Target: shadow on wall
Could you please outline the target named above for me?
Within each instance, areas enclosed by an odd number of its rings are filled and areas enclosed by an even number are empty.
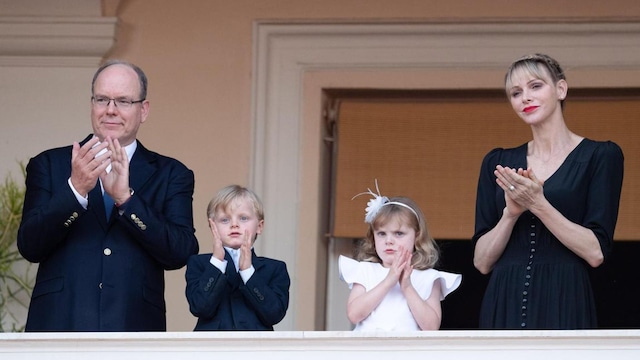
[[[612,255],[602,267],[591,270],[591,276],[597,308],[599,328],[604,329],[640,329],[640,272],[635,265],[640,257],[640,241],[616,241]],[[458,330],[477,329],[481,302],[489,277],[481,274],[473,266],[473,248],[470,240],[447,240],[438,242],[441,250],[441,262],[437,269],[462,274],[463,278],[462,285],[445,299],[442,304],[443,309],[442,330]]]

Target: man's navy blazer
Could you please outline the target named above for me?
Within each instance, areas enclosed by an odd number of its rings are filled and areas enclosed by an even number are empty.
[[[257,257],[252,249],[252,264],[255,272],[245,285],[237,270],[229,253],[225,249],[225,258],[228,263],[224,274],[210,262],[212,254],[195,255],[189,258],[185,275],[187,283],[186,296],[189,303],[191,313],[199,319],[194,330],[224,331],[243,330],[273,330],[273,326],[281,321],[286,314],[289,302],[289,294],[290,280],[285,263],[278,260],[262,257]]]
[[[48,150],[31,159],[27,165],[26,190],[23,215],[18,235],[19,252],[28,260],[39,264],[36,282],[32,295],[25,331],[166,331],[164,271],[184,267],[189,256],[198,252],[198,242],[194,235],[192,202],[194,186],[194,173],[177,160],[149,151],[139,142],[130,164],[130,186],[135,192],[122,207],[113,209],[109,222],[107,220],[99,180],[88,196],[88,208],[84,209],[77,200],[68,183],[71,171],[71,146]]]

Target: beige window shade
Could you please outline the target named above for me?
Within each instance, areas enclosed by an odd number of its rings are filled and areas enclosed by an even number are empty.
[[[530,129],[513,112],[505,97],[433,101],[363,100],[346,99],[341,102],[338,123],[334,220],[333,237],[356,238],[365,236],[364,209],[370,196],[351,197],[370,188],[375,191],[374,179],[377,179],[382,195],[391,196],[404,195],[416,200],[425,214],[433,236],[438,239],[470,239],[474,231],[475,197],[480,165],[485,153],[496,147],[515,147],[531,139]],[[598,99],[593,97],[569,98],[566,106],[565,117],[569,126],[574,132],[595,140],[612,140],[622,147],[625,155],[625,174],[619,218],[615,236],[616,240],[640,240],[640,151],[640,99]]]

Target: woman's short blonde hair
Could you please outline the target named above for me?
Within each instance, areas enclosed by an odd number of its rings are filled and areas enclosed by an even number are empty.
[[[566,80],[564,72],[557,61],[549,56],[544,54],[530,54],[522,57],[513,62],[508,69],[505,75],[505,88],[508,94],[513,84],[513,79],[517,74],[524,73],[546,82],[550,80],[554,86],[561,80]],[[561,106],[564,110],[564,98],[561,101]]]

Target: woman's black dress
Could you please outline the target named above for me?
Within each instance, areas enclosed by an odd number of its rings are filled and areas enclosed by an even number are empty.
[[[494,329],[584,329],[597,327],[595,305],[586,262],[564,246],[531,212],[526,211],[517,220],[506,248],[494,267],[481,306],[480,327]],[[546,180],[543,187],[545,196],[551,204],[569,220],[592,230],[596,236],[606,258],[610,254],[617,217],[623,176],[623,155],[619,146],[612,142],[600,142],[584,139],[569,155],[556,172]],[[497,224],[505,207],[504,192],[496,183],[494,172],[496,165],[527,169],[527,144],[511,149],[495,149],[486,155],[483,161],[477,190],[476,219],[474,242]]]

